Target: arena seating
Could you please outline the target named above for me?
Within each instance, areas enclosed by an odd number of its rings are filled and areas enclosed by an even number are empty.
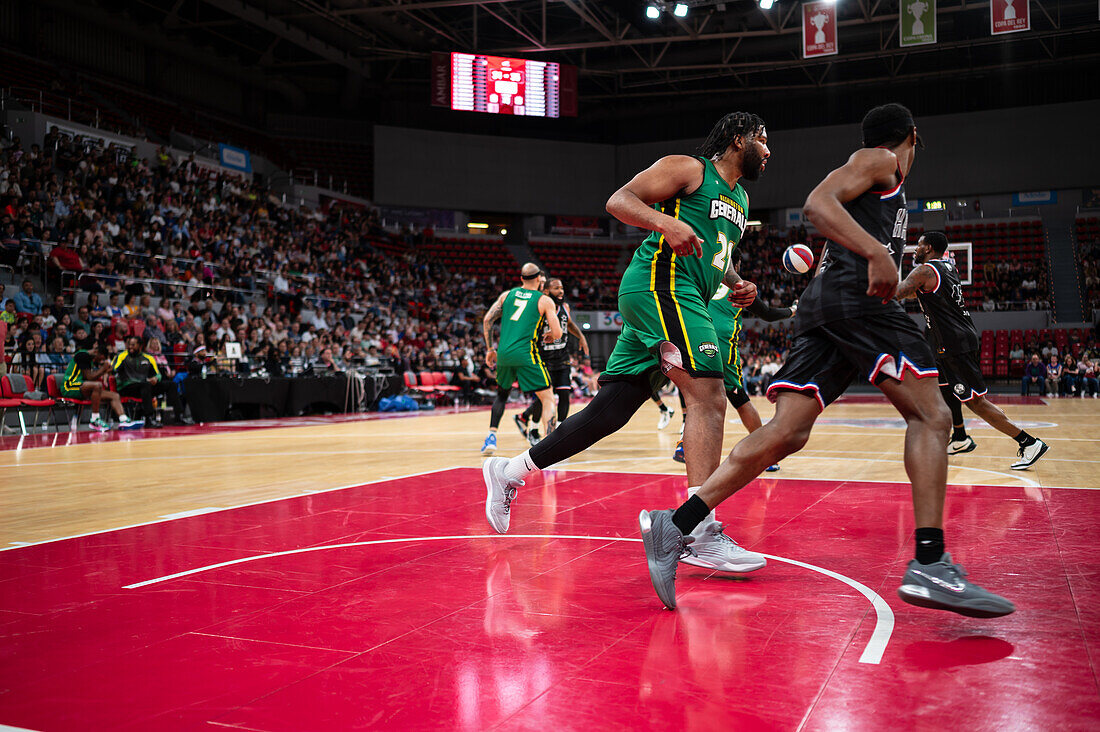
[[[986,270],[986,264],[1009,263],[1013,266],[1022,265],[1032,271],[1039,284],[1039,291],[1032,297],[1049,302],[1049,290],[1046,257],[1046,239],[1041,220],[983,220],[965,221],[949,224],[944,231],[952,243],[970,242],[973,246],[973,283],[965,288],[965,296],[968,307],[978,309],[987,294],[995,289],[998,283],[988,277]],[[924,231],[923,227],[917,226],[909,228],[907,244],[915,245]]]
[[[457,237],[441,236],[420,246],[419,250],[440,263],[449,270],[451,274],[459,273],[470,276],[484,277],[495,275],[502,277],[504,282],[512,282],[521,266],[503,244],[503,240],[498,237],[477,236]]]
[[[564,279],[589,280],[598,277],[609,290],[616,290],[621,276],[618,270],[618,264],[625,244],[618,242],[575,242],[532,239],[530,243],[531,248],[550,274]]]
[[[1055,346],[1060,354],[1070,353],[1078,359],[1091,337],[1090,331],[1085,328],[1049,328],[1038,330],[1003,329],[983,331],[981,335],[979,361],[983,376],[1000,379],[1018,378],[1022,375],[1026,359],[1010,359],[1010,352],[1018,348],[1024,350],[1026,355],[1049,342]]]

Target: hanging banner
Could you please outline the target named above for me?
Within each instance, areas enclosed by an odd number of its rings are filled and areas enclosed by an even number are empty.
[[[900,46],[905,47],[932,44],[937,43],[936,0],[901,0],[899,8],[900,17],[899,34]]]
[[[804,3],[802,7],[803,29],[802,40],[803,59],[822,56],[834,55],[838,54],[837,33],[837,15],[835,2],[828,0]]]
[[[1030,23],[1029,0],[991,0],[990,8],[991,14],[991,34],[996,35],[1030,30]]]

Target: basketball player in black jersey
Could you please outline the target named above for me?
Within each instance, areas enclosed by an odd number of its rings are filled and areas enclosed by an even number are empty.
[[[1021,429],[1007,418],[1004,412],[984,397],[987,391],[980,371],[978,359],[979,337],[963,298],[961,281],[954,263],[945,257],[949,241],[943,232],[929,231],[919,238],[914,258],[918,265],[898,287],[897,300],[916,297],[925,315],[927,326],[925,334],[936,357],[941,392],[952,413],[953,431],[947,453],[954,454],[972,451],[977,445],[966,433],[961,407],[962,402],[991,426],[1015,440],[1019,444],[1018,459],[1011,467],[1018,470],[1029,468],[1046,453],[1050,446]]]
[[[539,350],[550,376],[551,387],[558,400],[556,423],[562,423],[569,414],[571,389],[568,347],[568,338],[570,334],[577,338],[580,347],[585,357],[589,357],[589,346],[583,333],[572,319],[569,306],[564,299],[564,287],[559,277],[548,280],[543,290],[555,303],[563,335],[560,339],[548,343],[540,339]],[[521,433],[533,446],[540,441],[537,426],[529,429],[528,424],[532,421],[539,424],[542,414],[542,401],[536,398],[529,407],[520,415],[515,416],[514,420]],[[544,329],[544,335],[549,329],[548,324]],[[550,423],[547,429],[553,429]]]
[[[943,510],[947,469],[946,445],[951,418],[937,387],[934,355],[917,327],[894,298],[908,221],[903,186],[921,142],[909,109],[894,103],[872,109],[862,121],[863,147],[813,189],[805,203],[805,214],[828,239],[818,270],[801,297],[794,323],[797,339],[767,392],[777,405],[774,419],[739,442],[724,462],[677,511],[643,511],[639,518],[651,579],[665,607],[675,608],[675,567],[682,552],[691,550],[685,538],[719,504],[771,465],[804,447],[819,413],[857,378],[867,379],[881,390],[906,420],[905,467],[911,481],[916,528],[916,556],[909,564],[898,593],[908,603],[979,617],[998,617],[1015,611],[1012,603],[972,583],[944,549]]]

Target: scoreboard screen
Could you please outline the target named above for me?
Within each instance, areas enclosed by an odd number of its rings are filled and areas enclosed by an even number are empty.
[[[436,106],[448,107],[453,110],[524,116],[547,117],[576,116],[577,96],[576,68],[557,63],[464,53],[437,54],[433,55],[432,84],[432,103]]]

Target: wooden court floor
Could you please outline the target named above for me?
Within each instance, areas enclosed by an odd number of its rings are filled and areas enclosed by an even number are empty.
[[[175,437],[166,432],[144,440],[141,433],[84,438],[101,441],[67,445],[65,434],[55,440],[58,446],[0,450],[0,547],[9,547],[155,521],[200,511],[237,506],[446,468],[480,466],[479,450],[488,426],[489,412],[444,410],[434,414],[406,418],[308,423],[302,426],[226,431],[219,426],[196,428]],[[976,419],[968,422],[978,446],[974,452],[950,458],[949,483],[1100,490],[1100,399],[1052,399],[1038,405],[1005,405],[1009,417],[1052,446],[1047,455],[1029,471],[1012,471],[1016,444]],[[906,481],[902,461],[903,425],[887,403],[841,403],[831,405],[820,418],[806,449],[784,461],[778,479]],[[557,468],[683,475],[683,466],[671,460],[681,420],[678,413],[667,430],[657,431],[657,407],[647,403],[622,431]],[[512,456],[527,447],[511,421],[517,409],[508,409],[501,426],[498,455]],[[733,410],[728,408],[724,450],[746,434]],[[753,399],[765,422],[773,412],[772,405],[762,398]]]

